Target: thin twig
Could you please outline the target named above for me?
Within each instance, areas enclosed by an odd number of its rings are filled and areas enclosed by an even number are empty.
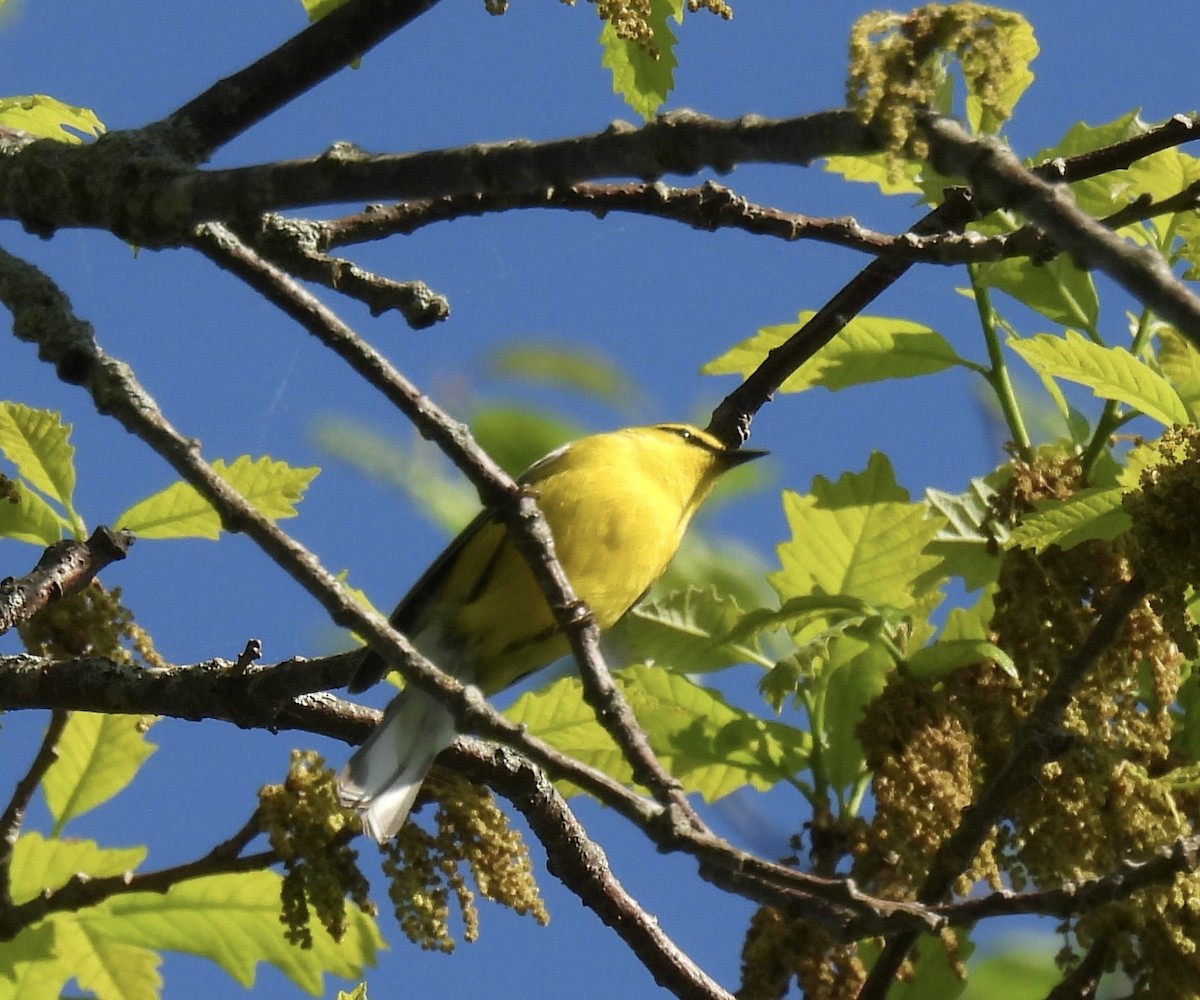
[[[1028,789],[1039,768],[1052,758],[1063,741],[1058,738],[1062,717],[1085,673],[1114,645],[1131,612],[1145,598],[1145,586],[1138,577],[1124,583],[1095,622],[1081,645],[1061,663],[1043,698],[1017,728],[1008,755],[963,814],[958,826],[937,851],[917,898],[928,905],[940,902],[957,877],[969,866],[991,830],[1016,796]],[[858,1000],[880,1000],[885,997],[899,968],[918,939],[919,932],[906,931],[892,937],[877,958]]]
[[[201,252],[242,279],[330,348],[409,417],[422,435],[432,438],[477,487],[486,507],[494,507],[509,526],[514,545],[524,554],[579,663],[585,697],[632,766],[635,779],[650,789],[656,799],[675,808],[700,830],[704,824],[686,797],[678,780],[659,762],[628,703],[614,683],[599,647],[599,632],[554,555],[552,536],[533,498],[518,486],[475,444],[466,427],[454,422],[335,314],[287,274],[265,260],[222,225],[201,226],[194,241]]]
[[[656,918],[645,910],[615,876],[602,849],[588,837],[587,832],[544,772],[502,747],[475,743],[467,747],[460,746],[454,758],[460,772],[497,790],[522,813],[547,853],[547,869],[557,878],[621,938],[663,988],[680,997],[701,1000],[733,1000],[731,996],[662,930]]]
[[[204,91],[150,129],[162,135],[170,149],[192,164],[206,160],[224,144],[328,77],[342,69],[435,5],[438,0],[351,0],[296,35],[270,53]]]
[[[967,178],[984,208],[1006,207],[1023,214],[1083,266],[1097,267],[1123,286],[1132,296],[1169,321],[1196,346],[1200,348],[1200,299],[1175,277],[1163,255],[1152,248],[1133,245],[1078,208],[1064,186],[1050,182],[1024,167],[1008,147],[989,137],[972,137],[955,121],[930,114],[923,119],[934,165],[944,173]]]
[[[28,620],[53,601],[77,592],[87,586],[102,569],[113,562],[124,559],[135,539],[131,533],[123,529],[115,531],[100,525],[86,541],[62,540],[47,547],[33,570],[21,578],[6,577],[0,580],[0,634]]]
[[[36,923],[52,913],[78,911],[115,896],[141,892],[164,893],[180,883],[209,876],[262,870],[278,862],[281,858],[273,849],[242,856],[239,852],[258,831],[256,825],[252,831],[245,827],[231,838],[219,844],[202,857],[189,862],[139,874],[129,872],[112,876],[75,875],[59,888],[40,893],[24,903],[8,907],[0,916],[0,941],[10,940],[23,929]]]
[[[10,875],[14,849],[20,833],[26,811],[47,770],[58,759],[57,744],[69,718],[69,713],[61,708],[51,711],[49,722],[38,751],[26,772],[17,782],[9,801],[0,819],[0,914],[6,914],[12,904]],[[0,933],[4,926],[4,920],[0,916]]]

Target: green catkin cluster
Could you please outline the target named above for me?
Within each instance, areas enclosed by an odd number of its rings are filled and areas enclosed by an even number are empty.
[[[121,604],[121,588],[106,589],[96,579],[80,591],[49,604],[29,621],[20,625],[18,631],[27,650],[32,654],[58,660],[70,659],[91,655],[101,656],[119,663],[133,663],[135,659],[150,666],[162,666],[164,662],[157,652],[149,635],[135,622],[131,611]]]
[[[1200,587],[1200,474],[1200,427],[1177,427],[1168,428],[1157,445],[1163,461],[1145,469],[1140,477],[1139,491],[1125,496],[1124,507],[1133,518],[1134,560],[1137,571],[1155,597],[1155,604],[1169,633],[1189,658],[1200,656],[1198,624],[1188,615],[1187,602],[1193,591]]]
[[[652,0],[589,0],[594,4],[601,19],[611,24],[620,39],[636,44],[650,54],[657,56],[653,23]],[[733,10],[727,0],[687,0],[687,8],[692,14],[705,9],[727,21],[733,18]],[[485,9],[489,14],[500,15],[508,10],[508,0],[484,0]],[[574,6],[575,0],[560,0],[567,5]]]
[[[311,915],[312,910],[335,941],[340,941],[347,928],[346,905],[347,897],[363,912],[372,914],[376,911],[368,899],[368,885],[357,865],[357,853],[349,847],[349,832],[357,821],[353,813],[338,806],[335,776],[316,752],[294,750],[286,781],[281,785],[267,785],[259,792],[259,816],[270,843],[282,861],[285,873],[281,888],[282,921],[287,939],[303,948],[312,948]]]
[[[1154,610],[1175,595],[1182,616],[1189,584],[1200,578],[1200,474],[1200,431],[1170,430],[1160,450],[1174,462],[1143,475],[1143,490],[1126,504],[1137,523],[1132,533],[1111,541],[1093,540],[1063,549],[1006,551],[994,599],[991,639],[1013,658],[1018,678],[985,661],[935,679],[915,679],[899,670],[865,713],[858,732],[873,779],[874,814],[862,832],[843,837],[856,882],[865,890],[892,898],[913,898],[933,856],[983,782],[1007,756],[1018,726],[1045,693],[1063,660],[1073,653],[1134,572],[1145,573],[1155,597],[1136,606],[1116,642],[1088,671],[1063,715],[1062,741],[1029,789],[1015,798],[1007,816],[954,887],[961,896],[981,882],[994,887],[1048,887],[1110,873],[1196,832],[1192,818],[1200,814],[1200,791],[1173,776],[1193,759],[1173,744],[1177,726],[1172,714],[1187,667],[1172,626]],[[1172,882],[1089,910],[1061,927],[1071,945],[1060,958],[1065,967],[1102,941],[1109,969],[1119,963],[1140,997],[1195,998],[1200,980],[1200,877],[1182,874]],[[754,918],[743,949],[743,998],[782,997],[793,977],[808,995],[834,1000],[857,993],[856,951],[820,937],[818,930],[765,909]],[[1082,488],[1083,478],[1075,458],[1047,452],[1030,463],[1014,462],[1012,476],[993,501],[994,520],[1011,525],[1044,498],[1066,499]],[[948,954],[957,961],[952,939],[946,939]]]
[[[999,91],[1014,69],[1014,59],[1010,49],[1010,31],[1020,16],[980,3],[957,3],[948,5],[930,4],[904,15],[886,11],[869,13],[857,21],[851,30],[847,101],[864,124],[874,122],[884,133],[886,150],[897,160],[909,155],[923,159],[929,152],[916,127],[916,110],[934,105],[943,78],[945,59],[954,56],[983,107],[1000,121],[1009,116]]]
[[[15,482],[0,472],[0,502],[6,502],[14,505],[20,503],[20,493]]]
[[[437,803],[433,834],[412,822],[406,823],[394,839],[381,846],[385,874],[390,878],[389,893],[399,925],[410,940],[427,950],[452,951],[456,943],[449,926],[452,895],[463,926],[463,939],[474,942],[478,936],[478,914],[474,896],[465,879],[468,870],[481,895],[521,914],[530,914],[543,926],[549,919],[534,878],[528,851],[518,832],[513,830],[487,790],[446,772],[433,772],[425,786]]]
[[[791,980],[795,978],[806,1000],[847,1000],[858,995],[868,971],[854,944],[835,941],[828,931],[809,922],[789,919],[770,907],[762,907],[753,917],[742,947],[742,980],[737,993],[738,1000],[774,1000],[787,994]]]

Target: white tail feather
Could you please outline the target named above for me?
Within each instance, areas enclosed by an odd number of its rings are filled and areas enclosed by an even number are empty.
[[[343,806],[355,808],[361,815],[366,833],[380,843],[395,835],[405,821],[427,772],[437,754],[451,743],[455,735],[453,716],[437,700],[411,685],[394,699],[376,728],[350,759],[339,776],[338,793]]]

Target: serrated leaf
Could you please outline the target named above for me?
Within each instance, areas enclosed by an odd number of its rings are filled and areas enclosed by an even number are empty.
[[[37,1000],[48,997],[60,997],[62,988],[71,977],[69,960],[55,948],[55,931],[52,920],[45,920],[31,926],[27,926],[0,948],[0,1000]]]
[[[74,449],[69,440],[71,426],[63,423],[58,412],[28,407],[17,402],[0,402],[0,451],[16,468],[18,473],[35,488],[70,511],[75,484]]]
[[[1059,325],[1094,328],[1099,314],[1099,301],[1091,274],[1078,266],[1066,255],[1061,255],[1050,261],[1034,266],[1026,259],[1011,259],[979,265],[976,271],[978,282],[1003,292]],[[981,225],[977,231],[987,234],[989,228]]]
[[[809,734],[774,721],[761,719],[729,705],[716,691],[700,686],[683,675],[661,669],[634,666],[614,675],[658,756],[688,792],[695,792],[711,802],[749,784],[764,790],[804,768],[810,748]],[[525,694],[504,714],[550,744],[624,782],[632,781],[631,769],[583,699],[579,678],[567,676],[539,691]]]
[[[861,384],[895,378],[907,378],[936,373],[963,362],[946,339],[928,327],[903,319],[874,316],[858,316],[851,320],[837,336],[783,383],[781,392],[799,392],[819,385],[834,391]],[[761,328],[756,334],[702,367],[702,374],[739,374],[746,376],[756,370],[770,352],[787,340],[816,313],[807,310],[799,313],[796,322]]]
[[[1074,330],[1067,330],[1064,338],[1042,333],[1030,339],[1009,339],[1009,346],[1039,373],[1066,379],[1090,387],[1096,396],[1124,403],[1165,425],[1190,422],[1188,412],[1177,392],[1165,378],[1121,347],[1108,347],[1093,343]]]
[[[1157,332],[1159,345],[1158,362],[1164,374],[1171,382],[1194,420],[1200,417],[1200,352],[1172,328],[1163,326]]]
[[[816,476],[810,496],[784,491],[784,506],[792,538],[777,547],[781,568],[767,577],[783,601],[811,593],[854,596],[874,604],[904,610],[915,604],[915,581],[938,562],[924,551],[938,525],[926,518],[924,505],[907,502],[907,495],[896,483],[888,458],[873,452],[863,473],[843,475],[835,484]]]
[[[58,757],[47,771],[42,783],[47,804],[58,830],[71,819],[103,803],[127,786],[144,761],[157,748],[144,737],[142,717],[82,712],[72,712],[57,745]]]
[[[998,574],[1002,558],[997,544],[1007,541],[1009,532],[1006,526],[994,522],[989,502],[995,491],[984,479],[974,478],[963,493],[955,494],[933,489],[926,490],[926,501],[930,510],[943,519],[926,550],[927,554],[938,557],[939,565],[917,587],[918,593],[927,590],[949,576],[960,576],[967,590],[975,590],[995,580]]]
[[[968,608],[953,608],[948,612],[941,636],[942,641],[969,640],[982,640],[987,638],[991,620],[994,614],[994,587],[989,587],[984,590],[976,603]]]
[[[68,105],[48,95],[29,95],[0,98],[0,125],[25,131],[37,136],[79,145],[83,141],[76,132],[94,137],[106,131],[104,125],[91,109]]]
[[[628,613],[619,625],[619,639],[634,657],[690,674],[709,672],[746,662],[758,662],[761,657],[757,642],[739,643],[722,641],[743,615],[734,599],[723,597],[711,588],[702,589],[691,587],[639,605]]]
[[[825,157],[824,168],[827,172],[838,174],[848,181],[874,184],[885,195],[908,194],[920,194],[922,189],[916,180],[923,166],[913,161],[904,162],[901,172],[894,169],[895,156],[889,152],[857,155],[838,155]]]
[[[625,102],[645,120],[651,120],[664,103],[673,86],[673,72],[678,63],[673,53],[676,39],[668,23],[669,18],[681,12],[681,7],[672,0],[652,0],[646,20],[653,33],[652,47],[618,37],[617,29],[607,20],[599,36],[603,50],[601,64],[611,71],[614,91],[622,96]]]
[[[95,932],[95,922],[71,916],[55,918],[57,945],[62,954],[69,956],[72,976],[84,990],[88,990],[102,1000],[113,998],[124,1000],[159,1000],[162,982],[158,969],[162,959],[154,951],[112,940]]]
[[[1002,72],[997,72],[995,62],[970,58],[972,52],[960,53],[959,61],[967,91],[965,102],[968,120],[975,131],[987,134],[995,134],[1012,113],[1016,103],[1035,77],[1028,66],[1040,52],[1032,28],[1024,17],[1017,13],[990,8],[988,15],[990,22],[1003,31],[1005,56]],[[988,84],[985,104],[981,86],[986,74]]]
[[[117,518],[115,527],[128,529],[141,538],[175,538],[196,537],[214,540],[219,537],[221,526],[219,515],[190,484],[178,482],[135,504]],[[229,465],[219,459],[212,462],[213,470],[265,516],[273,520],[296,516],[295,505],[319,470],[315,467],[295,468],[266,456],[255,459],[242,455]]]
[[[93,877],[119,876],[135,870],[144,860],[147,852],[144,847],[117,849],[100,847],[91,840],[46,838],[36,832],[27,832],[18,837],[13,853],[10,888],[13,902],[20,905],[45,891],[60,888],[74,876],[81,873]]]
[[[88,927],[108,939],[148,949],[177,951],[213,960],[244,988],[252,987],[258,962],[271,963],[304,991],[316,996],[322,993],[325,972],[343,978],[360,978],[365,965],[373,964],[382,940],[373,920],[351,905],[347,908],[347,931],[340,943],[334,942],[317,921],[313,921],[313,949],[299,949],[285,940],[280,921],[280,876],[271,870],[212,876],[178,883],[164,894],[136,893],[118,895],[108,901],[108,912],[87,917]]]
[[[822,672],[818,685],[818,710],[813,721],[814,729],[820,732],[822,751],[818,760],[823,778],[842,794],[856,785],[864,774],[864,755],[858,735],[858,728],[865,707],[881,693],[895,664],[888,651],[876,643],[867,643],[851,637],[841,637],[830,644],[830,662]]]
[[[993,660],[1010,676],[1017,680],[1016,667],[1010,656],[994,644],[982,639],[943,640],[915,651],[906,660],[910,673],[916,678],[929,678],[939,676],[954,669],[986,660]]]
[[[51,507],[49,503],[19,481],[12,481],[10,487],[16,499],[0,497],[0,536],[34,544],[49,545],[62,539],[65,532],[70,531],[70,523]]]
[[[1118,487],[1095,487],[1082,490],[1064,500],[1044,500],[1036,502],[1034,511],[1023,516],[1021,524],[1012,532],[1012,545],[1040,552],[1050,545],[1056,545],[1065,550],[1090,539],[1112,540],[1132,527],[1132,520],[1122,507],[1123,490]]]

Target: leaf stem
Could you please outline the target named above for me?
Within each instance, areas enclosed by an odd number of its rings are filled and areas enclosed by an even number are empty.
[[[984,371],[984,377],[996,396],[1012,439],[1022,458],[1029,459],[1032,454],[1032,445],[1022,417],[1010,377],[999,334],[999,321],[991,302],[987,286],[979,278],[977,266],[968,264],[967,269],[989,357],[990,367]]]

